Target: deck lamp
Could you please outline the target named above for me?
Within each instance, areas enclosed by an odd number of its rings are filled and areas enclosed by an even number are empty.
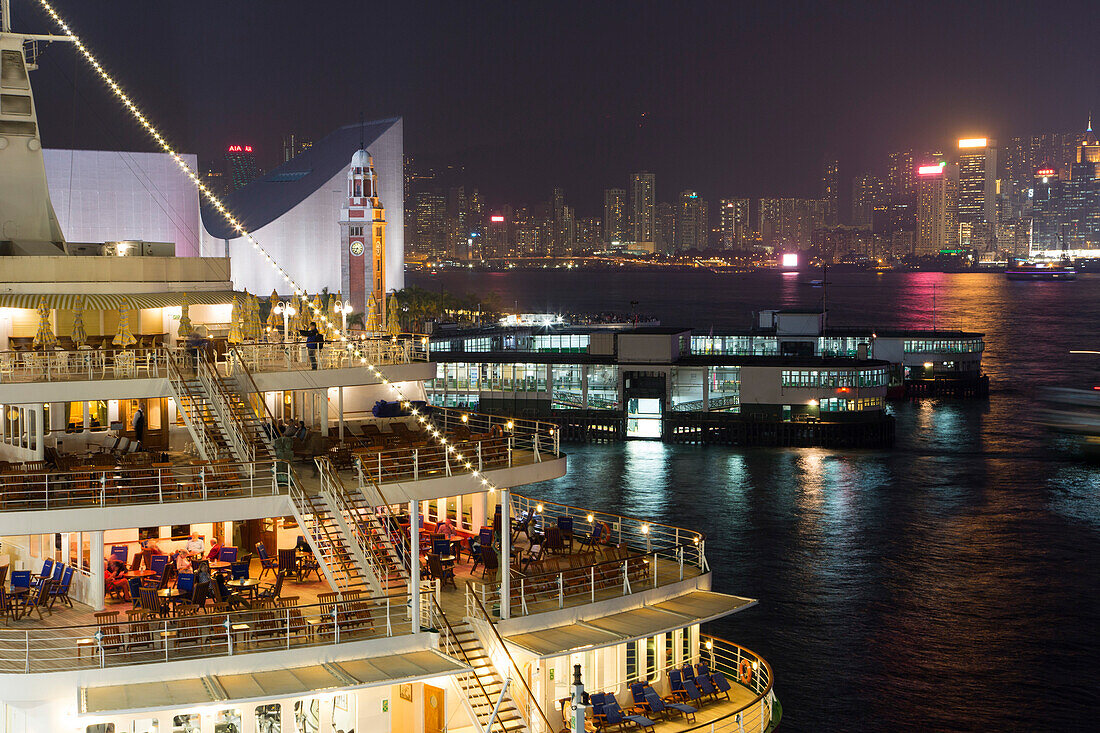
[[[284,341],[289,341],[289,318],[296,314],[296,310],[291,300],[281,301],[274,306],[275,313],[283,315],[283,326],[284,324],[283,335]]]
[[[536,507],[536,511],[540,513],[543,511],[543,504],[539,503]]]
[[[594,517],[592,514],[588,514],[586,518],[589,523],[591,523],[594,521]]]

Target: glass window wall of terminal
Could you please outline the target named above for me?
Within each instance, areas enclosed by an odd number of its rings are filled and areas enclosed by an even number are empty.
[[[818,356],[855,357],[857,354],[859,344],[868,344],[871,339],[864,337],[819,337],[818,342]]]
[[[905,339],[903,345],[904,353],[981,353],[984,349],[984,340],[980,338],[966,338],[964,339]]]
[[[812,388],[871,387],[886,386],[888,382],[887,369],[882,368],[856,370],[852,369],[816,369],[782,370],[781,377],[781,387]]]
[[[617,410],[622,409],[619,388],[619,367],[615,365],[589,365],[587,377],[587,407],[591,409],[602,409]]]
[[[855,411],[871,410],[874,409],[881,410],[884,406],[884,398],[878,397],[870,398],[847,399],[841,398],[826,398],[819,401],[820,412]]]
[[[671,377],[671,402],[673,411],[699,411],[704,410],[704,389],[707,376],[707,370],[703,368],[677,368],[672,370]]]
[[[739,411],[740,368],[733,366],[722,366],[708,368],[709,406],[710,411],[722,410],[731,411]]]
[[[778,355],[778,339],[774,336],[762,336],[742,335],[740,336],[691,336],[691,353],[698,355],[759,356]]]
[[[584,407],[582,387],[583,381],[583,366],[578,364],[552,365],[552,407],[556,409],[578,409]]]
[[[562,353],[587,353],[590,339],[590,334],[535,334],[532,338],[533,350],[537,352]]]

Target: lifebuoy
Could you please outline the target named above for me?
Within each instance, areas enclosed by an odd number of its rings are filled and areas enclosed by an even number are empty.
[[[746,686],[750,684],[752,679],[753,673],[752,665],[748,659],[742,659],[739,666],[739,673],[740,681]]]

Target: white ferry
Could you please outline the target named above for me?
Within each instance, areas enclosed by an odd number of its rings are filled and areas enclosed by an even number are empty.
[[[234,289],[228,258],[175,258],[163,247],[68,246],[49,204],[29,75],[32,44],[49,38],[11,32],[8,0],[2,0],[0,43],[0,252],[0,715],[2,733],[182,733],[556,731],[637,727],[658,731],[768,731],[781,717],[771,666],[751,650],[704,632],[704,623],[752,607],[756,600],[714,592],[705,536],[693,529],[618,514],[613,506],[578,507],[546,501],[522,488],[566,473],[559,433],[548,423],[424,405],[425,381],[437,377],[424,336],[369,334],[348,347],[334,330],[326,346],[299,344],[292,321],[308,307],[288,295],[264,324],[254,299]]]

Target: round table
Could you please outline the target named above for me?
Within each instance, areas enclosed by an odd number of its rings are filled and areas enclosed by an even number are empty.
[[[123,576],[127,578],[142,578],[142,579],[156,575],[158,574],[151,570],[131,570],[123,573]]]
[[[244,594],[248,594],[253,600],[255,597],[255,593],[260,583],[259,579],[248,578],[244,579],[231,580],[226,583],[227,587],[237,590]]]
[[[181,594],[178,588],[167,588],[156,591],[159,598],[171,600],[180,597]]]

